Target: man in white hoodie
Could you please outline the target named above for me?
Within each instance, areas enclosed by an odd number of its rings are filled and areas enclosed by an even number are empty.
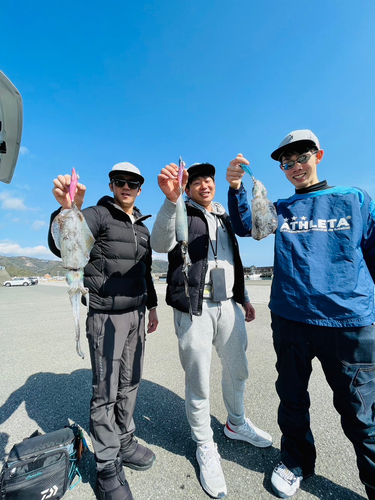
[[[229,416],[223,431],[227,437],[248,442],[257,447],[269,447],[272,443],[271,435],[257,428],[245,415],[244,404],[244,389],[248,374],[246,351],[247,337],[244,316],[238,304],[243,305],[246,322],[255,319],[255,311],[249,300],[244,284],[244,274],[237,241],[224,208],[214,200],[215,192],[215,167],[208,163],[193,164],[184,174],[183,181],[188,199],[186,203],[189,233],[188,250],[192,264],[189,269],[189,299],[185,292],[181,247],[175,236],[176,202],[180,195],[176,164],[171,163],[162,169],[158,177],[158,185],[167,197],[159,212],[151,234],[151,247],[158,253],[168,253],[169,264],[166,302],[173,307],[175,328],[178,339],[180,360],[185,373],[185,399],[187,418],[190,425],[193,439],[197,444],[196,456],[200,467],[200,480],[205,491],[214,498],[224,498],[228,492],[210,422],[209,386],[212,345],[214,345],[222,363],[222,384],[223,398]],[[192,320],[189,313],[190,308],[193,315]]]

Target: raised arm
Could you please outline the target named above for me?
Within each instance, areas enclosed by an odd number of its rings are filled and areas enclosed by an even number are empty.
[[[54,185],[52,192],[57,202],[61,205],[63,209],[67,209],[71,208],[71,199],[69,193],[69,187],[71,183],[71,176],[68,174],[64,175],[60,175],[53,181]],[[84,199],[86,188],[83,184],[79,183],[78,182],[74,199],[76,205],[78,209],[81,209]]]
[[[247,193],[242,183],[242,178],[246,172],[240,167],[241,163],[249,166],[249,161],[240,154],[230,162],[230,163],[227,169],[227,173],[226,177],[229,184],[228,199],[228,209],[231,220],[232,226],[236,234],[243,237],[247,236],[251,236],[252,220],[251,208],[248,202]]]
[[[50,249],[56,256],[61,257],[60,251],[56,246],[51,231],[51,226],[54,219],[59,213],[61,209],[71,209],[71,199],[69,193],[69,189],[71,182],[71,176],[68,174],[64,175],[59,175],[53,182],[54,186],[52,192],[56,200],[62,207],[51,214],[48,236],[48,244]],[[82,212],[95,239],[99,231],[99,220],[97,215],[95,212],[95,207],[90,207]],[[83,184],[78,183],[76,189],[74,200],[78,209],[81,209],[84,199],[86,188]]]
[[[240,188],[242,182],[242,178],[246,172],[240,166],[241,164],[250,165],[249,161],[245,158],[244,158],[242,154],[238,154],[236,158],[231,161],[227,169],[226,178],[231,188],[237,190]]]
[[[163,193],[166,195],[166,199],[159,211],[151,233],[151,246],[153,250],[159,253],[167,253],[173,249],[177,243],[175,233],[176,202],[180,194],[180,189],[177,176],[178,168],[176,164],[172,163],[162,169],[158,177],[158,184]],[[182,181],[183,190],[185,188],[188,178],[188,174],[185,170]]]

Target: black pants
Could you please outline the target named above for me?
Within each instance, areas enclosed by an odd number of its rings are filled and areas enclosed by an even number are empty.
[[[314,472],[316,453],[313,436],[310,428],[308,384],[312,369],[312,359],[316,356],[320,361],[327,381],[333,391],[334,406],[340,415],[343,430],[354,446],[357,457],[357,464],[362,482],[375,488],[375,325],[356,328],[331,328],[290,321],[272,313],[272,323],[274,346],[277,356],[276,366],[278,373],[276,389],[280,398],[278,421],[282,433],[281,448],[281,461],[295,473],[307,477]]]
[[[87,318],[87,336],[89,341],[93,378],[93,392],[90,409],[90,431],[98,469],[115,460],[120,448],[120,441],[125,439],[134,432],[135,428],[133,417],[139,385],[141,380],[144,354],[145,332],[145,305],[134,311],[125,313],[109,314],[90,311]]]

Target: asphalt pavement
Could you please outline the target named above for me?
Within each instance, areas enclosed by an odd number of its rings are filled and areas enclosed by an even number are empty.
[[[74,322],[66,285],[55,283],[24,287],[0,288],[0,460],[4,461],[12,446],[29,435],[37,429],[44,433],[59,429],[74,420],[87,432],[89,428],[89,405],[91,394],[91,374],[88,347],[84,332],[86,309],[81,306],[82,346],[85,356],[84,361],[76,355]],[[157,456],[154,466],[146,473],[124,469],[135,500],[167,499],[172,500],[205,500],[209,498],[199,484],[199,472],[195,457],[195,445],[191,439],[184,408],[184,375],[179,362],[177,343],[174,331],[172,310],[164,303],[165,285],[157,282],[159,329],[147,337],[144,371],[135,414],[136,436],[143,443],[148,443]],[[255,321],[247,325],[249,340],[248,356],[250,375],[245,394],[245,404],[247,415],[256,425],[273,435],[274,445],[267,449],[258,449],[246,443],[231,441],[223,435],[226,413],[221,394],[220,360],[214,352],[212,362],[211,391],[211,416],[215,439],[218,445],[228,489],[228,499],[235,500],[275,499],[270,482],[272,470],[279,460],[280,433],[277,423],[278,398],[275,389],[276,372],[268,306],[270,282],[254,281],[247,285],[257,316]],[[331,393],[318,362],[314,362],[314,368],[310,385],[312,429],[315,437],[318,456],[315,476],[304,482],[295,498],[299,500],[315,499],[326,500],[359,500],[367,497],[359,480],[353,448],[342,432],[338,415],[333,407]],[[67,500],[94,500],[95,464],[91,451],[86,451],[80,465],[82,481],[64,496]]]

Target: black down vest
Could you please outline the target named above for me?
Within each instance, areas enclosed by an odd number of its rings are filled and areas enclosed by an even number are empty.
[[[193,314],[199,316],[202,314],[203,293],[207,268],[207,260],[209,243],[208,232],[208,225],[203,212],[186,202],[188,218],[189,236],[188,249],[192,264],[189,270],[189,291],[192,309]],[[189,303],[185,293],[184,277],[182,271],[183,262],[179,243],[168,254],[169,265],[167,277],[167,289],[166,300],[167,304],[180,311],[185,312],[189,312]],[[233,291],[233,296],[234,300],[242,305],[244,304],[244,273],[239,251],[238,243],[232,228],[229,216],[225,213],[221,218],[233,243],[234,259],[234,271],[235,275]]]

